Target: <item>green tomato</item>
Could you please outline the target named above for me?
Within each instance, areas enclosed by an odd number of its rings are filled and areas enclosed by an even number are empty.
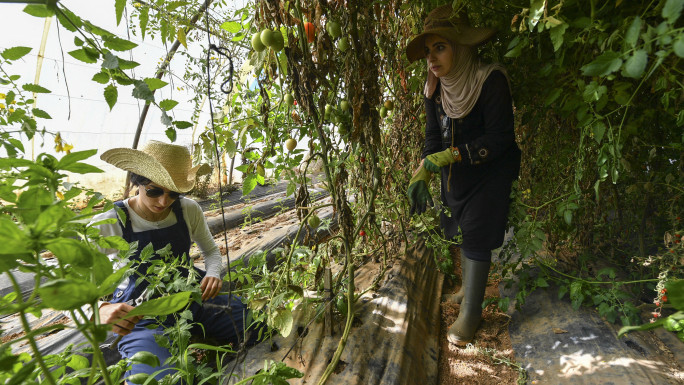
[[[260,32],[257,32],[252,36],[251,43],[252,46],[255,51],[259,52],[263,51],[266,47],[262,42],[260,36]]]
[[[348,312],[347,300],[346,295],[340,294],[337,299],[336,302],[336,306],[338,311],[342,314],[346,316]]]
[[[269,29],[265,29],[261,32],[260,36],[261,42],[266,46],[271,47],[274,45],[275,41],[275,36],[274,32]]]
[[[348,101],[343,99],[343,100],[340,101],[340,108],[342,111],[346,111],[349,110],[350,106],[349,102]]]
[[[294,98],[292,94],[291,93],[287,93],[284,97],[284,99],[285,103],[289,106],[292,106],[294,103]]]
[[[382,106],[379,111],[379,113],[381,117],[381,118],[385,118],[387,115],[387,109],[383,106]]]
[[[314,229],[315,229],[320,225],[321,221],[319,217],[315,215],[311,215],[308,220],[308,224]]]
[[[277,52],[281,51],[284,47],[284,39],[283,34],[278,30],[274,30],[272,34],[272,39],[273,37],[274,41],[271,47],[275,52]]]
[[[329,21],[326,25],[326,29],[330,35],[333,39],[337,39],[342,33],[342,31],[340,26],[337,22],[333,21]]]
[[[332,105],[328,104],[326,104],[325,107],[325,114],[327,115],[331,114],[333,109]]]
[[[290,151],[294,150],[297,144],[297,142],[295,139],[291,138],[290,138],[285,141],[285,147],[286,147],[288,151]]]
[[[347,37],[344,37],[340,39],[337,44],[338,49],[342,52],[346,52],[349,48],[349,43]]]

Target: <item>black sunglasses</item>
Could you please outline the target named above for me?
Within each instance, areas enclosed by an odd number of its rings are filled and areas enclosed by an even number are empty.
[[[165,194],[163,189],[158,187],[154,187],[148,188],[147,186],[143,186],[145,190],[147,198],[148,197],[153,198],[157,198]],[[182,193],[172,191],[168,191],[168,197],[174,200],[179,198],[181,194]]]

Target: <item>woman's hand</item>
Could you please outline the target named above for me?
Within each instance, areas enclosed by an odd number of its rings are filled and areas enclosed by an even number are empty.
[[[212,299],[218,295],[222,287],[222,280],[218,278],[206,276],[202,279],[200,287],[202,292],[202,300],[204,301],[208,299]]]
[[[113,325],[112,331],[120,335],[125,336],[131,332],[137,322],[139,322],[142,316],[136,316],[124,319],[126,316],[134,307],[125,303],[105,303],[99,308],[100,322],[104,324],[109,324]]]

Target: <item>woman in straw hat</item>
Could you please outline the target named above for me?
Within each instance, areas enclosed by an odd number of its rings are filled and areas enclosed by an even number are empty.
[[[127,148],[115,148],[102,153],[101,159],[131,173],[131,183],[139,187],[136,196],[114,203],[127,214],[125,224],[120,219],[115,223],[97,225],[103,235],[119,235],[129,242],[138,241],[137,252],[129,259],[140,261],[140,251],[151,243],[155,251],[170,245],[172,256],[189,258],[190,245],[196,242],[204,257],[206,272],[195,269],[201,279],[200,286],[202,303],[193,303],[189,308],[193,314],[193,334],[201,334],[226,343],[231,342],[235,349],[244,339],[247,315],[246,308],[238,298],[230,298],[226,295],[218,296],[222,286],[220,252],[212,237],[200,206],[192,199],[182,199],[181,194],[192,191],[198,173],[206,173],[207,165],[193,167],[189,151],[184,147],[151,140],[141,151]],[[114,293],[112,300],[101,305],[99,311],[101,323],[113,324],[113,331],[123,337],[117,347],[123,357],[130,357],[139,351],[148,351],[158,356],[162,364],[171,355],[167,348],[159,346],[155,340],[163,335],[163,327],[149,326],[156,321],[137,318],[122,320],[133,307],[125,302],[139,298],[147,287],[147,281],[138,279],[145,276],[150,263],[137,264],[135,273],[121,283]],[[134,364],[128,375],[139,373],[156,374],[157,380],[172,372],[168,366],[152,367],[142,364]],[[95,217],[94,222],[118,217],[115,208]],[[113,261],[119,260],[115,250],[106,250]],[[164,326],[173,326],[173,317],[168,317]],[[192,272],[187,269],[181,269],[181,273],[187,276]],[[162,259],[158,255],[152,259]]]
[[[450,298],[461,305],[458,318],[448,331],[448,338],[453,344],[464,345],[472,340],[481,319],[481,308],[491,260],[491,250],[502,246],[506,225],[511,185],[518,175],[520,164],[520,151],[515,141],[511,94],[505,69],[499,64],[484,64],[478,58],[476,48],[491,39],[495,33],[494,29],[471,26],[465,12],[454,12],[450,4],[435,9],[425,18],[424,31],[409,42],[405,51],[411,62],[421,59],[427,60],[428,74],[424,89],[426,117],[425,144],[422,161],[409,184],[408,193],[412,212],[422,213],[432,201],[428,186],[433,172],[441,174],[441,198],[444,209],[441,215],[441,226],[447,239],[451,239],[461,233],[462,239],[460,249],[462,272],[461,290]]]

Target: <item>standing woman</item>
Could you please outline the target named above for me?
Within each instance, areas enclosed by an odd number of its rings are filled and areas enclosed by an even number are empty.
[[[203,335],[227,343],[232,343],[235,350],[244,338],[247,319],[246,306],[237,298],[230,298],[226,295],[218,296],[222,286],[221,271],[221,256],[209,230],[203,213],[198,203],[190,199],[185,199],[180,195],[193,189],[197,175],[206,165],[193,167],[189,151],[185,147],[151,140],[141,151],[127,148],[115,148],[102,153],[101,159],[131,173],[131,182],[139,188],[136,196],[114,203],[127,214],[124,224],[120,219],[115,223],[97,225],[102,235],[121,235],[128,243],[138,241],[137,251],[130,259],[139,262],[141,250],[151,243],[155,252],[170,244],[172,256],[189,258],[190,247],[193,242],[197,244],[204,257],[206,272],[195,268],[195,272],[184,268],[180,271],[185,275],[196,272],[201,280],[200,285],[202,303],[192,303],[189,308],[193,315],[193,335]],[[120,284],[113,294],[112,300],[99,306],[100,323],[113,325],[113,332],[123,336],[118,346],[119,351],[124,358],[129,358],[139,351],[151,352],[159,357],[162,367],[152,367],[142,364],[134,364],[127,375],[139,373],[158,374],[154,377],[159,379],[173,372],[169,365],[163,365],[164,361],[171,356],[169,350],[157,344],[156,340],[162,337],[163,327],[149,327],[156,321],[135,319],[122,320],[133,307],[125,302],[141,297],[147,286],[147,281],[138,279],[146,276],[149,263],[134,265],[135,272]],[[111,218],[118,219],[116,210],[112,209],[95,217],[94,223]],[[110,259],[118,263],[116,251],[107,250]],[[173,326],[173,317],[167,317],[164,326]]]
[[[407,44],[406,54],[411,62],[424,58],[427,62],[428,74],[424,89],[426,118],[425,145],[420,166],[409,183],[408,193],[412,212],[422,213],[432,201],[428,186],[433,173],[441,173],[441,200],[447,214],[441,213],[440,223],[446,238],[450,240],[460,233],[463,237],[461,247],[462,285],[460,291],[451,298],[461,305],[458,318],[448,331],[448,340],[458,345],[464,345],[472,340],[481,319],[481,307],[488,277],[492,250],[502,245],[504,237],[509,206],[511,185],[518,175],[520,166],[520,151],[515,141],[512,101],[507,74],[501,65],[481,63],[477,55],[476,47],[490,40],[496,34],[494,29],[471,27],[465,12],[454,13],[450,4],[435,9],[425,18],[424,31]]]

